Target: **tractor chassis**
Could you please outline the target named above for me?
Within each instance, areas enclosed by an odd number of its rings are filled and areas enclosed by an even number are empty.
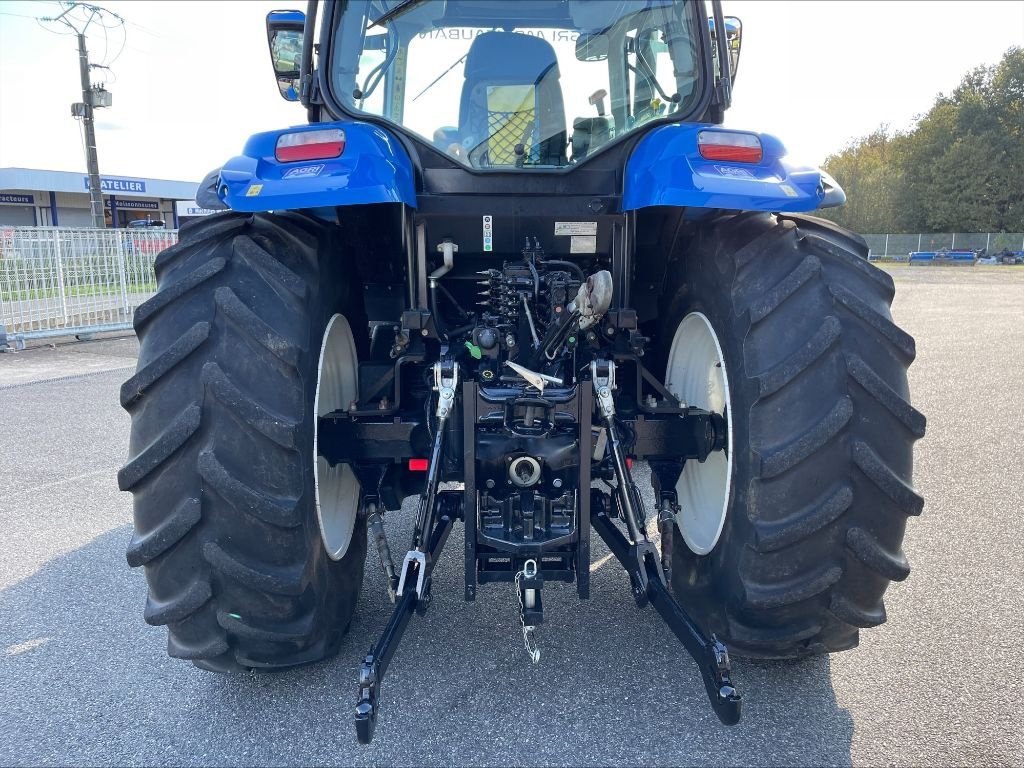
[[[527,649],[536,661],[540,652],[530,648],[533,627],[543,621],[542,589],[545,581],[576,581],[580,598],[589,598],[590,528],[599,534],[628,575],[637,606],[652,605],[698,665],[712,709],[724,725],[739,722],[742,700],[731,682],[729,654],[724,644],[702,630],[670,593],[667,585],[673,514],[679,509],[673,488],[686,459],[703,461],[711,451],[724,448],[724,427],[719,416],[678,403],[622,418],[615,411],[616,367],[614,360],[595,360],[591,365],[591,381],[564,392],[521,391],[502,402],[471,380],[459,383],[459,365],[448,359],[433,365],[436,426],[432,431],[429,462],[414,526],[412,546],[396,570],[380,521],[381,495],[364,492],[362,503],[395,606],[382,635],[363,660],[359,670],[355,722],[359,743],[371,742],[379,713],[382,680],[414,612],[424,614],[431,601],[431,574],[457,518],[465,523],[465,599],[474,600],[479,583],[502,581],[515,583]],[[488,435],[501,430],[514,434],[513,445],[528,448],[536,440],[556,441],[560,432],[572,434],[576,463],[576,524],[563,530],[551,524],[551,509],[529,509],[525,514],[548,522],[540,542],[508,544],[479,527],[491,482],[478,488],[477,463],[487,463]],[[320,418],[319,451],[330,461],[349,461],[364,488],[380,488],[385,473],[383,461],[403,461],[415,452],[411,445],[418,424],[393,415],[371,422],[340,411]],[[663,534],[662,558],[646,533],[646,516],[640,494],[632,478],[630,456],[649,460]],[[462,455],[464,490],[441,490],[445,461],[453,452]],[[591,461],[595,428],[601,444],[598,454],[607,454],[604,462]],[[610,492],[591,486],[592,474],[609,482]],[[515,418],[525,404],[530,414],[527,425]],[[648,372],[635,360],[638,382]],[[612,521],[621,518],[626,532]],[[455,403],[461,393],[461,409]]]

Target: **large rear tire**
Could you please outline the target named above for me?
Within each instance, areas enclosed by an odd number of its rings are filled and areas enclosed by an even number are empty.
[[[141,344],[137,372],[121,388],[121,403],[132,415],[129,461],[118,475],[119,486],[134,493],[135,532],[128,549],[129,565],[144,566],[150,591],[144,613],[147,623],[168,626],[168,654],[217,672],[284,667],[315,661],[334,654],[350,622],[361,586],[366,547],[365,523],[351,510],[351,540],[331,558],[320,539],[314,483],[314,411],[323,334],[335,312],[348,313],[352,328],[360,328],[360,299],[344,256],[333,241],[333,229],[304,216],[227,213],[183,226],[179,243],[159,255],[155,264],[159,292],[136,311],[135,327]]]
[[[909,404],[907,369],[916,354],[913,339],[894,324],[889,311],[895,288],[889,275],[868,263],[864,240],[823,220],[799,216],[748,213],[721,217],[703,229],[675,269],[679,288],[670,300],[660,335],[662,360],[672,358],[671,345],[684,318],[706,317],[716,337],[727,374],[731,433],[729,482],[723,487],[721,471],[708,473],[727,501],[719,536],[697,535],[699,554],[677,528],[673,555],[673,587],[708,630],[719,634],[738,655],[783,659],[855,647],[859,629],[880,624],[887,618],[882,596],[890,581],[906,579],[910,568],[900,549],[908,516],[921,513],[923,500],[912,488],[912,444],[924,434],[925,418]],[[716,532],[712,492],[703,530]]]

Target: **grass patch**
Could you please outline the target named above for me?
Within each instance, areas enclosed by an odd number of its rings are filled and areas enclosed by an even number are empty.
[[[28,288],[12,291],[0,291],[0,300],[7,302],[54,299],[59,301],[61,293],[57,288]],[[103,285],[92,285],[67,286],[64,291],[65,298],[84,297],[101,297],[108,296],[119,297],[121,293],[121,284]],[[130,297],[145,293],[154,293],[156,289],[156,282],[152,281],[147,283],[130,285],[127,290]]]

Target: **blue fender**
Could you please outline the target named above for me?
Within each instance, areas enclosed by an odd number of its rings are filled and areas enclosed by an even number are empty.
[[[402,203],[416,207],[413,166],[406,151],[394,136],[372,124],[354,121],[339,121],[305,125],[253,135],[247,142],[242,155],[232,158],[221,168],[217,196],[232,210],[243,212],[276,211],[378,203]],[[281,162],[274,157],[277,140],[282,134],[321,130],[327,128],[341,128],[345,134],[345,148],[337,158]]]
[[[830,177],[826,180],[819,169],[795,164],[786,157],[786,150],[778,139],[770,135],[726,129],[716,125],[694,124],[673,124],[651,131],[640,141],[627,162],[625,170],[623,208],[629,210],[652,206],[668,206],[787,212],[805,212],[835,204],[826,195],[834,183]],[[758,135],[762,146],[762,160],[755,163],[702,159],[698,148],[697,135],[701,130]]]

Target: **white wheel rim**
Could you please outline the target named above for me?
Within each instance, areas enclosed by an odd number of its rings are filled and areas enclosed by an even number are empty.
[[[346,554],[351,541],[358,508],[360,489],[357,477],[346,462],[332,466],[318,454],[318,418],[336,410],[346,410],[358,394],[358,362],[353,336],[348,322],[344,316],[336,313],[328,323],[321,346],[314,409],[316,416],[314,427],[314,484],[316,509],[322,539],[326,550],[332,559],[339,560]]]
[[[727,447],[725,451],[713,451],[703,463],[688,459],[676,485],[680,511],[675,517],[687,547],[697,555],[708,555],[718,542],[725,522],[729,503],[733,470],[731,455],[733,440],[732,412],[728,376],[719,340],[708,318],[700,312],[692,312],[682,319],[677,330],[670,349],[666,373],[666,387],[688,405],[724,415],[727,427]]]

